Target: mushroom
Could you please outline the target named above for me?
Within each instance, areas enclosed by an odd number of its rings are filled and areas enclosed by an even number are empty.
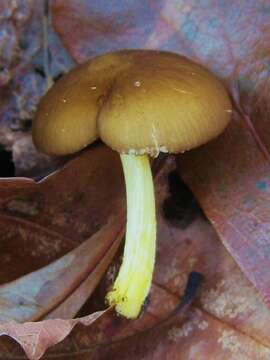
[[[113,149],[119,152],[125,176],[127,199],[127,223],[124,253],[122,264],[112,289],[107,295],[108,304],[115,306],[117,312],[128,318],[136,318],[150,290],[155,261],[156,239],[156,222],[154,189],[150,165],[149,156],[156,157],[160,152],[171,153],[180,153],[203,144],[219,135],[229,122],[231,111],[231,104],[228,94],[220,81],[204,67],[178,54],[151,50],[124,50],[97,57],[74,69],[58,81],[41,100],[33,124],[33,140],[38,149],[48,154],[59,155],[71,154],[84,148],[98,138]]]

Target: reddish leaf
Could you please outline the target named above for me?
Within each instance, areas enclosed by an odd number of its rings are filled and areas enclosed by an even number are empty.
[[[109,3],[105,1],[69,0],[68,1],[56,0],[52,4],[53,23],[64,44],[76,61],[80,62],[93,55],[116,49],[144,47],[146,40],[152,32],[156,22],[159,18],[159,14],[151,5],[150,1],[126,2],[125,6],[115,3]]]
[[[82,318],[67,320],[58,319],[50,320],[45,320],[41,322],[32,322],[20,324],[13,322],[4,323],[0,324],[0,335],[8,335],[17,341],[22,347],[26,353],[27,357],[31,360],[38,360],[48,348],[63,340],[72,330],[75,325],[79,323],[88,326],[92,324],[107,312],[105,311],[101,311]]]
[[[179,159],[180,170],[184,178],[191,186],[201,203],[207,215],[218,231],[224,244],[236,260],[248,277],[264,296],[266,301],[270,304],[269,270],[270,260],[268,255],[269,251],[270,214],[268,210],[269,204],[268,188],[269,184],[269,166],[263,154],[257,146],[254,140],[244,125],[240,121],[229,128],[222,138],[198,152],[188,154]],[[215,157],[211,156],[214,152]],[[241,135],[241,141],[238,140]]]
[[[250,284],[220,242],[215,232],[208,222],[198,212],[195,219],[186,229],[181,228],[181,222],[173,224],[164,219],[163,210],[164,200],[168,198],[167,178],[168,174],[174,167],[167,165],[159,174],[156,180],[156,190],[159,221],[158,255],[154,280],[151,292],[150,303],[139,320],[129,322],[118,317],[111,318],[105,318],[99,323],[98,328],[77,328],[68,340],[67,346],[69,355],[65,352],[65,348],[56,347],[53,352],[62,360],[77,359],[81,360],[88,359],[157,359],[164,358],[185,360],[189,358],[194,359],[210,359],[214,353],[215,358],[226,359],[236,358],[251,359],[256,359],[258,353],[260,359],[267,360],[270,353],[270,312],[256,291]],[[187,315],[184,323],[176,316],[170,325],[156,328],[157,324],[175,309],[184,291],[188,275],[192,271],[198,271],[204,275],[205,282],[199,298],[195,305]],[[92,345],[102,343],[98,348]],[[49,353],[44,359],[50,359]],[[148,327],[153,329],[145,331]]]
[[[20,322],[34,320],[46,315],[49,319],[58,316],[65,318],[73,317],[91,294],[102,277],[117,249],[122,238],[124,227],[124,192],[123,179],[118,155],[104,146],[96,146],[86,151],[63,168],[39,183],[26,179],[4,179],[0,182],[1,194],[1,207],[0,220],[3,224],[1,236],[2,250],[1,256],[3,266],[0,273],[2,281],[15,280],[0,287],[1,318],[2,334],[8,334],[22,344],[29,356],[36,359],[49,347],[65,338],[77,322],[87,323],[83,320],[60,322],[30,323],[15,327],[15,320]],[[68,250],[73,251],[50,263]],[[39,338],[34,334],[41,331]],[[81,220],[91,218],[90,222]],[[15,279],[25,273],[28,275]],[[23,339],[27,335],[27,344]],[[28,261],[22,261],[27,257]]]
[[[124,226],[123,221],[124,216],[120,213],[119,216],[112,217],[104,227],[81,245],[66,255],[47,266],[10,283],[0,286],[0,321],[15,321],[22,322],[39,319],[60,304],[61,309],[64,305],[65,311],[69,310],[67,315],[59,314],[59,307],[56,315],[54,310],[50,317],[57,315],[63,318],[65,317],[72,318],[91,294],[95,287],[97,285],[110,262],[122,238]],[[86,277],[90,286],[86,287],[83,293],[80,291],[79,297],[72,293],[82,284]],[[70,311],[70,307],[60,303],[65,300],[72,304],[72,311]],[[70,298],[66,299],[71,294]]]
[[[176,223],[172,224],[164,219],[163,212],[164,200],[168,197],[167,180],[168,172],[174,168],[168,165],[159,173],[156,183],[157,204],[159,211],[159,235],[158,254],[156,272],[151,294],[151,301],[145,314],[140,319],[131,322],[118,318],[105,317],[99,329],[77,328],[66,344],[69,350],[70,356],[63,350],[54,349],[59,359],[88,359],[90,352],[93,359],[121,358],[157,358],[169,356],[185,359],[201,351],[201,359],[209,359],[209,351],[222,358],[237,356],[244,351],[246,358],[253,358],[258,352],[262,359],[266,359],[270,352],[266,346],[270,346],[269,329],[269,312],[254,289],[248,283],[226,251],[219,242],[213,230],[206,221],[197,215],[197,219],[184,230]],[[103,341],[119,340],[157,324],[160,320],[167,316],[177,305],[185,287],[187,276],[193,269],[205,274],[206,281],[200,300],[183,325],[178,323],[177,316],[171,325],[149,331],[106,346],[102,345],[96,353],[95,347],[89,348],[92,344]],[[40,346],[49,340],[46,335]],[[44,358],[50,358],[50,354]],[[54,327],[49,328],[54,331]]]
[[[61,170],[37,184],[29,180],[4,180],[0,182],[1,195],[0,204],[0,231],[1,251],[0,258],[3,265],[0,270],[0,279],[2,283],[16,279],[23,275],[47,265],[54,260],[71,250],[98,231],[107,223],[114,212],[119,208],[119,217],[124,205],[124,191],[123,178],[118,155],[107,148],[98,146],[90,149],[77,158],[73,160]],[[106,175],[110,173],[110,178]],[[28,261],[24,261],[26,257]]]
[[[101,279],[101,275],[103,275],[110,264],[115,253],[119,245],[119,241],[122,240],[122,236],[126,227],[122,226],[122,233],[118,234],[118,235],[114,242],[100,261],[96,265],[95,269],[93,269],[88,277],[84,280],[80,286],[70,294],[68,298],[63,301],[54,309],[47,314],[45,318],[48,319],[52,319],[59,318],[64,319],[73,318],[78,312],[84,304],[86,299],[88,299],[92,294]],[[104,236],[101,241],[103,241],[106,239]],[[118,226],[121,225],[121,220],[118,224]],[[102,231],[102,235],[105,236],[104,235]]]

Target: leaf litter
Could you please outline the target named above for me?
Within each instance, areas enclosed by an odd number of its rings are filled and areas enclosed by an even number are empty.
[[[56,0],[51,3],[53,25],[74,60],[81,62],[88,57],[103,52],[125,47],[159,48],[181,52],[207,65],[226,81],[234,101],[234,119],[224,136],[211,144],[178,158],[179,171],[198,199],[207,216],[213,224],[227,250],[221,246],[213,229],[199,216],[184,230],[170,224],[167,231],[162,217],[159,242],[165,245],[158,249],[157,269],[150,302],[143,316],[131,325],[120,319],[115,322],[110,320],[91,333],[91,328],[76,328],[67,341],[72,359],[89,358],[89,351],[96,359],[119,357],[120,351],[122,357],[137,358],[136,346],[140,345],[141,357],[195,358],[200,354],[200,359],[209,358],[209,353],[216,358],[235,357],[242,359],[269,359],[269,311],[264,302],[269,300],[268,232],[269,214],[268,208],[269,138],[267,113],[268,101],[267,63],[269,56],[266,50],[269,31],[267,6],[264,1],[252,2],[244,5],[237,1],[232,4],[195,4],[185,1],[181,3],[167,1],[159,2],[146,1],[128,5],[130,9],[86,1],[78,2]],[[12,266],[19,269],[11,280],[46,265],[73,249],[78,239],[88,239],[87,215],[67,211],[68,205],[58,195],[54,201],[60,205],[52,206],[52,200],[43,209],[44,213],[51,208],[41,219],[35,213],[42,204],[42,197],[31,207],[33,183],[29,180],[18,180],[19,184],[3,182],[4,199],[0,204],[6,215],[24,219],[24,226],[29,219],[43,228],[49,228],[67,238],[72,237],[71,243],[50,255],[41,256],[36,263],[31,261],[22,269],[19,261]],[[139,340],[128,340],[112,346],[102,347],[98,354],[91,346],[107,336],[108,341],[132,333],[157,322],[177,304],[187,281],[187,274],[194,269],[208,275],[198,303],[190,311],[186,325],[173,327],[168,336],[161,331],[158,344],[151,337]],[[11,147],[16,137],[7,128],[14,118],[25,118],[22,112],[10,111],[7,105],[10,98],[9,87],[5,85],[1,129],[5,146]],[[234,258],[247,277],[261,293],[256,292],[229,255]],[[3,12],[8,20],[13,12],[8,2],[7,9]],[[74,229],[68,221],[68,216],[75,216]],[[91,220],[97,232],[100,226],[97,219]],[[27,109],[28,104],[21,101],[21,109]],[[32,174],[42,173],[43,169],[37,168]],[[23,151],[18,150],[18,159],[22,158]],[[37,44],[34,36],[30,44]],[[10,61],[9,67],[14,68],[14,62]],[[25,1],[26,9],[32,3]],[[26,156],[25,164],[32,162]],[[13,217],[13,227],[18,224]],[[24,167],[21,173],[28,174]],[[9,256],[6,250],[6,265]],[[47,168],[55,166],[49,162]],[[5,216],[4,223],[9,224]],[[172,249],[167,245],[172,242]],[[17,256],[12,255],[13,262]]]

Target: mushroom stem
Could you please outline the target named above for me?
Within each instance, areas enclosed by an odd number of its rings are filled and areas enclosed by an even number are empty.
[[[142,306],[149,292],[151,285],[154,267],[156,246],[156,219],[154,189],[150,163],[147,155],[136,156],[123,154],[121,158],[126,183],[127,203],[127,222],[125,246],[122,264],[112,290],[107,295],[107,299],[110,305],[114,305],[117,312],[127,318],[136,318],[139,314]]]

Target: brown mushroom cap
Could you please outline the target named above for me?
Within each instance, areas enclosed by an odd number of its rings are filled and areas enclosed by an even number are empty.
[[[37,147],[44,152],[58,155],[72,153],[83,148],[99,137],[112,148],[122,153],[147,154],[155,155],[161,152],[182,152],[205,143],[220,134],[229,122],[231,110],[231,104],[228,95],[221,82],[206,69],[190,60],[177,54],[150,50],[127,50],[108,54],[95,58],[76,68],[57,82],[44,97],[39,106],[33,125],[33,138]]]

